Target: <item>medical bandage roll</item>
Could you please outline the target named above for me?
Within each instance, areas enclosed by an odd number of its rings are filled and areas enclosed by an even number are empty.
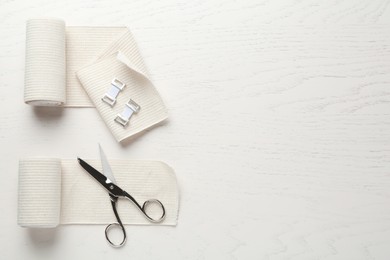
[[[61,160],[52,158],[31,158],[19,160],[19,186],[18,203],[19,207],[18,216],[18,224],[23,227],[46,228],[56,227],[60,222],[61,192]]]
[[[108,192],[81,167],[76,159],[34,158],[27,158],[19,160],[18,225],[23,227],[36,228],[50,228],[67,224],[108,224],[116,221],[115,216],[112,210],[111,202]],[[117,206],[124,224],[143,225],[168,225],[173,226],[177,223],[179,204],[179,192],[175,174],[172,168],[164,163],[158,161],[110,160],[110,164],[120,187],[128,192],[141,203],[149,199],[158,199],[163,203],[167,215],[162,223],[152,223],[141,214],[137,207],[125,199],[120,199]],[[159,216],[161,209],[152,204],[148,208],[148,213],[152,216]],[[99,171],[102,171],[100,160],[86,160]]]
[[[32,19],[27,22],[26,45],[25,91],[24,92],[24,99],[25,103],[36,106],[60,106],[66,103],[66,38],[65,25],[64,21],[55,19]]]

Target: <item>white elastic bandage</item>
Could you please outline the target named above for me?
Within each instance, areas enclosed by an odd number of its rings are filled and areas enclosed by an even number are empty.
[[[19,173],[18,223],[22,227],[54,227],[60,224],[108,224],[116,221],[107,191],[82,168],[76,160],[67,160],[39,158],[20,159]],[[178,188],[174,172],[171,168],[162,162],[150,161],[109,160],[119,186],[130,194],[141,204],[148,199],[158,199],[164,204],[166,211],[166,217],[163,222],[156,225],[177,225],[179,200]],[[132,224],[143,225],[154,224],[147,220],[131,202],[121,198],[118,202],[118,211],[124,224]],[[86,160],[100,172],[101,168],[99,160]],[[154,209],[151,205],[147,212],[158,215],[159,207]]]
[[[42,106],[95,107],[118,142],[122,141],[159,123],[167,118],[167,110],[159,94],[150,80],[134,39],[130,31],[125,27],[66,27],[64,21],[53,19],[34,19],[27,22],[26,50],[26,66],[24,99],[27,104]],[[113,120],[124,108],[130,98],[140,105],[142,112],[134,115],[126,128],[124,128]],[[119,94],[114,107],[107,106],[101,99],[106,94],[108,86],[115,77],[127,86]]]

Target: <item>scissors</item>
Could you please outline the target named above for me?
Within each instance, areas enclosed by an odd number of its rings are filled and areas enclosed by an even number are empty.
[[[142,206],[128,193],[117,185],[110,166],[102,149],[99,144],[100,155],[103,171],[103,173],[101,173],[86,162],[78,157],[79,164],[94,178],[108,191],[111,203],[117,222],[118,223],[112,223],[107,226],[105,230],[106,239],[112,247],[119,247],[123,246],[126,242],[126,232],[121,220],[117,211],[117,202],[119,198],[124,198],[130,200],[143,214],[150,222],[154,223],[158,223],[164,220],[165,216],[165,209],[163,204],[159,200],[155,199],[150,199],[145,201]],[[118,226],[122,229],[123,235],[123,239],[121,243],[117,244],[113,243],[110,239],[108,233],[111,227]],[[151,217],[146,211],[147,206],[153,203],[160,206],[162,210],[162,215],[157,219]]]

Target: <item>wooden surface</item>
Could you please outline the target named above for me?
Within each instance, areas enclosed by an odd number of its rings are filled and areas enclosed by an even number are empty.
[[[390,14],[389,1],[124,1],[0,0],[0,146],[2,185],[0,192],[2,203],[0,242],[2,259],[277,259],[390,259]],[[117,144],[94,109],[35,109],[23,103],[25,19],[41,16],[61,17],[70,25],[128,25],[133,32],[157,88],[169,108],[169,121],[125,145]],[[175,169],[181,192],[179,224],[176,228],[128,226],[128,244],[119,250],[109,247],[104,238],[104,226],[62,226],[55,231],[54,237],[20,228],[16,225],[18,164],[19,157],[36,155],[69,158],[98,156],[97,142],[102,144],[109,158],[153,159],[165,161]]]

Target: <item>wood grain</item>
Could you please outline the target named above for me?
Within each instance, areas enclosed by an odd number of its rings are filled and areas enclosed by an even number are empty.
[[[3,231],[0,237],[3,259],[63,259],[87,257],[97,259],[127,258],[144,259],[389,259],[390,225],[390,90],[390,64],[389,1],[105,1],[4,1],[0,1],[0,106],[3,111],[0,117],[1,171],[7,184],[1,191],[5,213],[0,215]],[[128,25],[133,32],[152,78],[169,109],[169,121],[126,144],[117,144],[94,109],[35,109],[23,104],[24,28],[26,18],[44,15],[64,18],[69,25]],[[163,160],[175,168],[181,192],[179,224],[176,228],[128,227],[129,237],[128,245],[121,250],[114,250],[105,243],[102,226],[65,226],[58,229],[55,238],[46,241],[43,235],[16,227],[17,166],[19,157],[36,155],[66,158],[98,156],[96,142],[101,142],[110,158]]]

